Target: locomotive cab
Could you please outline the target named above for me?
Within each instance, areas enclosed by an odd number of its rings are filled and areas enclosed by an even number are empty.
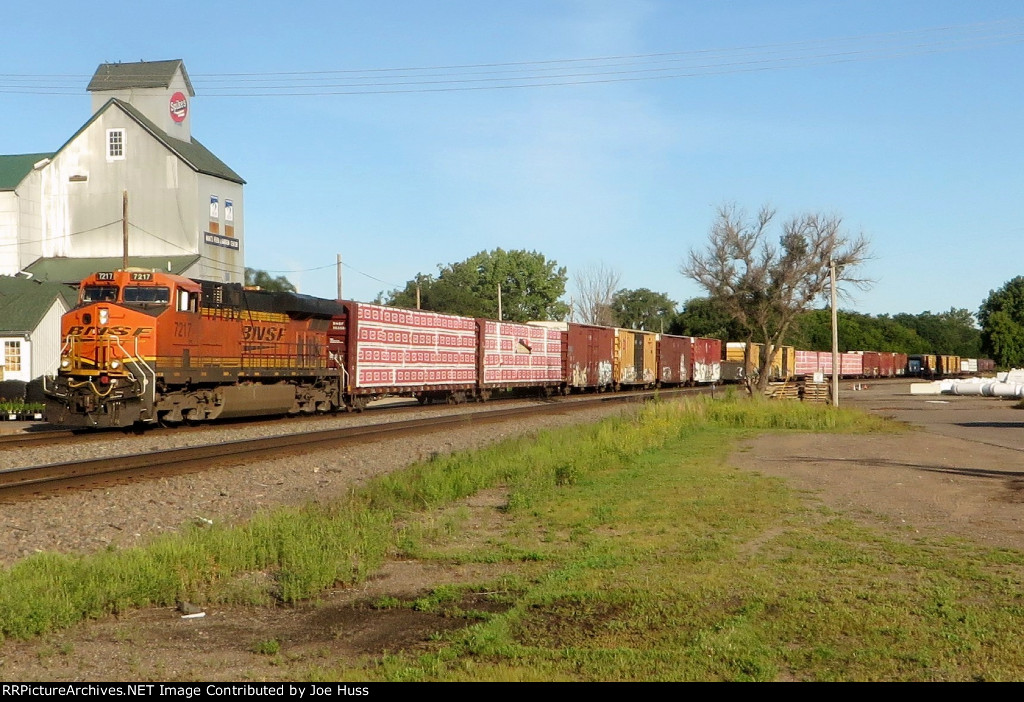
[[[122,426],[155,420],[157,374],[155,368],[158,318],[169,315],[181,316],[181,329],[187,328],[187,318],[195,315],[199,308],[199,285],[187,279],[167,274],[129,269],[123,271],[99,272],[81,281],[78,306],[65,315],[62,321],[62,347],[57,375],[44,384],[49,420],[54,423],[98,427]]]

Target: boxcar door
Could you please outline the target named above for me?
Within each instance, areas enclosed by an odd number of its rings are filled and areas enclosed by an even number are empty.
[[[644,371],[645,351],[645,342],[646,334],[634,333],[634,357],[635,379],[637,383],[643,383],[645,379]]]

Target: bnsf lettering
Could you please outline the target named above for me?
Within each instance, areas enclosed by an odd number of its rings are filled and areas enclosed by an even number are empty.
[[[243,327],[243,339],[246,341],[279,341],[283,339],[285,334],[285,327],[263,327],[250,325]]]
[[[81,336],[103,336],[107,335],[128,336],[133,336],[137,337],[151,333],[153,329],[152,327],[142,327],[134,328],[126,326],[109,326],[103,327],[75,325],[66,332],[70,335]]]

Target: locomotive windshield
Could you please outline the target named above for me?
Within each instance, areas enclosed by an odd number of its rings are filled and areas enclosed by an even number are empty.
[[[170,288],[165,286],[128,286],[124,288],[123,302],[128,303],[145,303],[170,304]]]
[[[112,302],[117,300],[119,287],[114,286],[88,285],[83,288],[81,298],[82,302]]]

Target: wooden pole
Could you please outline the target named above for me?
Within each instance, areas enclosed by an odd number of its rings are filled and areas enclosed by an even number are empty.
[[[834,259],[830,259],[831,315],[832,347],[832,362],[833,366],[832,383],[832,404],[835,408],[839,406],[839,379],[840,369],[839,365],[837,315],[836,302],[836,269]]]
[[[122,213],[122,230],[123,242],[122,269],[125,270],[129,267],[128,244],[128,192],[123,190]]]

